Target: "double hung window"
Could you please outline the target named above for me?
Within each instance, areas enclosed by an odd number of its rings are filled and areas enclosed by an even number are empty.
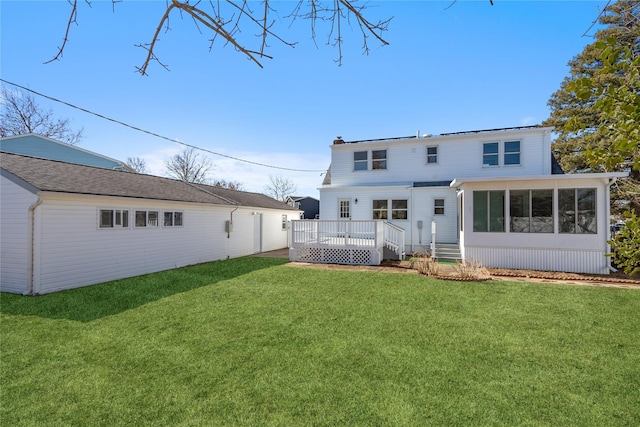
[[[408,219],[408,202],[405,198],[400,200],[391,200],[392,212],[392,219]]]
[[[388,202],[385,198],[385,200],[373,200],[373,219],[388,219]]]
[[[444,215],[445,213],[445,200],[443,199],[434,199],[434,215]]]
[[[359,171],[368,170],[368,152],[366,151],[358,151],[353,153],[354,157],[354,169],[355,171]]]
[[[504,158],[503,165],[520,165],[520,141],[509,141],[504,143]]]
[[[483,166],[498,166],[499,158],[499,147],[497,142],[492,143],[487,143],[483,144]]]
[[[372,153],[372,168],[373,170],[382,169],[387,169],[387,150],[373,150]]]
[[[429,146],[431,147],[427,147],[427,164],[434,164],[438,163],[438,147],[436,146]]]

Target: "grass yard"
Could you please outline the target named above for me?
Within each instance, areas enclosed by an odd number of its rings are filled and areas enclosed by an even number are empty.
[[[479,426],[483,425],[602,426],[640,426],[640,292],[636,290],[496,282],[468,283],[436,281],[415,275],[306,269],[284,266],[285,259],[243,258],[201,265],[38,297],[1,294],[0,421],[5,426],[137,425],[166,426],[244,425],[249,426],[385,426],[390,425]]]

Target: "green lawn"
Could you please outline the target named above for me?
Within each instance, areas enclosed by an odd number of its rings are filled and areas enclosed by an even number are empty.
[[[283,266],[284,259],[246,258],[217,262],[38,297],[0,295],[0,424],[8,426],[73,425],[110,426],[123,425],[190,426],[220,425],[259,426],[322,426],[453,425],[640,426],[640,292],[632,290],[498,282],[466,283],[437,281],[414,275],[306,269]]]

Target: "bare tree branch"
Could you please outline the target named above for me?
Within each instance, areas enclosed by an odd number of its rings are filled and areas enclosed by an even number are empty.
[[[208,174],[213,167],[213,165],[207,157],[200,157],[200,154],[196,152],[194,148],[186,148],[181,152],[173,156],[170,160],[166,162],[166,169],[169,176],[187,182],[203,184],[209,182]]]
[[[71,5],[72,5],[72,9],[67,23],[62,45],[58,49],[57,54],[51,59],[43,63],[47,64],[57,60],[62,57],[63,52],[65,47],[68,40],[70,29],[72,23],[77,23],[76,19],[77,17],[77,0],[68,0]]]
[[[70,120],[66,118],[55,118],[52,110],[44,110],[38,106],[34,98],[29,94],[18,91],[12,91],[2,86],[1,93],[0,124],[0,136],[3,137],[32,133],[55,139],[70,144],[76,144],[83,138],[83,130],[73,130],[70,124]]]

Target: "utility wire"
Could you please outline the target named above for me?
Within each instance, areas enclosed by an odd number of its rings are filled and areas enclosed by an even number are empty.
[[[11,85],[58,103],[66,105],[70,107],[98,117],[149,135],[185,146],[191,148],[212,154],[218,156],[228,158],[237,161],[264,167],[275,169],[298,172],[322,173],[327,171],[325,170],[316,170],[289,168],[285,167],[270,165],[258,162],[248,160],[228,155],[216,152],[161,135],[126,123],[103,115],[75,105],[58,99],[41,93],[13,82],[0,78],[0,81]]]

